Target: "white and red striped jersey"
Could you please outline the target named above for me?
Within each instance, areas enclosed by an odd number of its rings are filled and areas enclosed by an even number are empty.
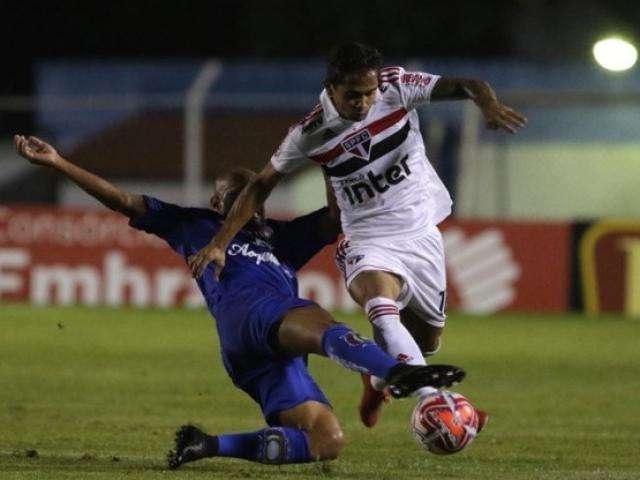
[[[430,226],[438,224],[451,213],[451,197],[427,158],[415,108],[429,102],[431,92],[439,77],[428,73],[406,72],[402,67],[391,67],[380,70],[380,86],[376,100],[364,120],[355,122],[341,118],[325,90],[320,94],[320,104],[298,124],[293,127],[271,160],[275,169],[283,173],[289,173],[308,163],[319,163],[330,178],[341,212],[342,227],[347,237],[353,240],[398,237],[406,239],[422,235]]]

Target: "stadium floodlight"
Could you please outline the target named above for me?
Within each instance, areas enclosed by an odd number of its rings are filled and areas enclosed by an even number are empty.
[[[596,42],[593,47],[593,54],[595,59],[600,66],[611,71],[624,71],[633,67],[637,60],[638,54],[636,47],[629,42],[620,38],[611,37]]]

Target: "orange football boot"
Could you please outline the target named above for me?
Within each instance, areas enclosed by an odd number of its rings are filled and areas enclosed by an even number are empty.
[[[477,433],[480,433],[488,421],[489,417],[489,416],[486,412],[482,410],[476,409],[476,412],[478,416],[478,424]]]
[[[376,425],[381,415],[383,404],[389,402],[391,395],[387,388],[382,391],[375,390],[371,384],[371,375],[367,374],[360,374],[363,382],[363,393],[359,407],[360,418],[362,422],[366,427],[370,428]]]

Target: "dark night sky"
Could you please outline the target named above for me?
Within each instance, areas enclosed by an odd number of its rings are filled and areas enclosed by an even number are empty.
[[[623,32],[637,39],[640,26],[640,3],[626,0],[564,0],[554,1],[532,0],[505,1],[419,0],[322,1],[248,0],[196,2],[186,1],[114,1],[102,2],[82,1],[36,2],[15,0],[3,7],[1,22],[4,34],[3,57],[12,64],[0,79],[0,94],[28,93],[31,89],[31,66],[34,59],[66,58],[197,57],[291,58],[322,57],[332,45],[340,41],[356,39],[374,44],[388,56],[416,57],[509,58],[527,61],[582,61],[587,58],[593,39],[607,32]]]

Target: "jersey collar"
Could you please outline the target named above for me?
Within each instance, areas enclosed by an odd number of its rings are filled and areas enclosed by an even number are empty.
[[[320,95],[320,103],[323,109],[325,119],[327,123],[335,120],[340,118],[339,114],[334,106],[332,101],[325,87]]]

